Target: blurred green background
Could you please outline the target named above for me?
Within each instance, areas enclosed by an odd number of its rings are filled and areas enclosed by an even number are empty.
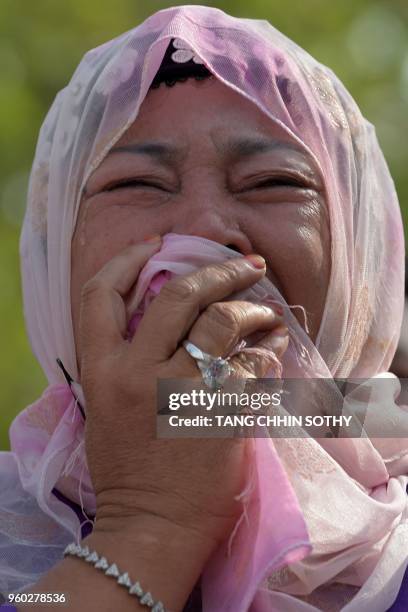
[[[0,259],[1,322],[2,336],[0,360],[0,450],[8,449],[8,427],[14,416],[39,396],[46,385],[46,381],[30,349],[23,321],[18,250],[19,233],[24,212],[27,183],[38,132],[44,117],[57,92],[67,84],[76,66],[86,51],[135,26],[155,11],[184,3],[153,0],[66,0],[59,2],[52,0],[0,0]],[[408,0],[339,0],[331,3],[326,0],[250,0],[235,0],[208,3],[236,16],[266,19],[322,62],[333,69],[351,92],[365,115],[375,126],[399,194],[406,227],[408,227],[408,118]]]

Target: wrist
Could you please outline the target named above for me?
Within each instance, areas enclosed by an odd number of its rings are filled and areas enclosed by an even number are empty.
[[[130,546],[137,546],[143,556],[149,559],[153,557],[159,552],[163,555],[168,551],[170,555],[173,551],[188,557],[196,559],[197,564],[204,563],[216,547],[216,542],[200,532],[190,527],[179,525],[163,516],[140,513],[122,517],[98,516],[96,518],[92,535],[99,538],[114,539],[120,540],[125,536]]]
[[[97,508],[95,526],[95,530],[116,534],[124,530],[130,534],[139,542],[145,537],[149,539],[149,546],[153,547],[155,538],[159,540],[162,546],[163,538],[168,540],[168,545],[176,548],[183,547],[194,550],[198,558],[208,558],[218,545],[230,527],[228,519],[220,529],[220,517],[212,517],[203,512],[197,513],[197,508],[184,502],[180,509],[180,499],[173,495],[162,496],[154,492],[146,491],[141,492],[135,497],[134,492],[126,489],[115,490],[114,501],[112,503],[112,492],[100,493],[97,499]]]
[[[83,540],[82,545],[87,545],[91,551],[95,550],[99,556],[105,556],[109,563],[116,563],[121,572],[128,572],[132,581],[139,581],[145,591],[149,590],[155,599],[163,601],[166,608],[174,611],[182,609],[194,588],[213,549],[213,545],[201,535],[174,524],[162,517],[139,515],[140,516],[113,519],[107,517],[97,518],[93,532]]]

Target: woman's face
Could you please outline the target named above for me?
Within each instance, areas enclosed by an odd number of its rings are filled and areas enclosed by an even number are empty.
[[[289,304],[301,304],[306,309],[311,339],[316,338],[322,316],[330,271],[330,231],[322,181],[312,159],[295,144],[282,129],[267,118],[255,105],[215,79],[198,82],[190,79],[171,88],[163,85],[149,92],[135,121],[89,178],[80,208],[72,245],[71,297],[75,339],[77,348],[81,288],[105,263],[128,245],[142,241],[146,235],[173,233],[201,236],[231,247],[244,254],[259,253],[266,259],[268,276],[275,284]],[[303,314],[296,308],[294,313],[303,325]]]

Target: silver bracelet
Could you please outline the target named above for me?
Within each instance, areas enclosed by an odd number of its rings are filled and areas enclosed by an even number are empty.
[[[101,557],[94,551],[89,550],[88,546],[82,547],[74,542],[65,547],[64,556],[70,555],[82,558],[87,562],[93,565],[97,569],[101,570],[108,576],[116,578],[118,584],[128,589],[129,594],[137,597],[141,605],[151,608],[151,612],[166,612],[163,603],[160,601],[155,602],[150,592],[144,592],[139,582],[132,583],[127,572],[121,573],[116,564],[109,564],[105,557]]]

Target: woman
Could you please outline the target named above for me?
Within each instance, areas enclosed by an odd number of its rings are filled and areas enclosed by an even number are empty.
[[[233,18],[214,8],[186,6],[160,11],[134,29],[86,54],[66,89],[59,93],[42,127],[31,178],[29,200],[21,240],[25,314],[32,346],[51,384],[41,399],[16,418],[10,430],[12,453],[2,453],[1,542],[1,592],[65,593],[72,609],[159,609],[226,610],[387,610],[398,596],[407,562],[406,504],[407,462],[403,440],[357,439],[162,440],[155,437],[156,381],[163,378],[197,378],[200,374],[190,346],[229,360],[239,377],[372,377],[388,369],[397,344],[403,308],[403,232],[396,194],[373,131],[335,76],[265,22]],[[121,567],[119,585],[106,577],[102,558]],[[154,299],[156,271],[164,271],[165,285]],[[74,540],[87,547],[85,563],[76,547],[63,550]],[[393,405],[393,397],[384,399],[381,410]],[[287,306],[301,305],[294,316]],[[241,342],[251,336],[252,347]]]

